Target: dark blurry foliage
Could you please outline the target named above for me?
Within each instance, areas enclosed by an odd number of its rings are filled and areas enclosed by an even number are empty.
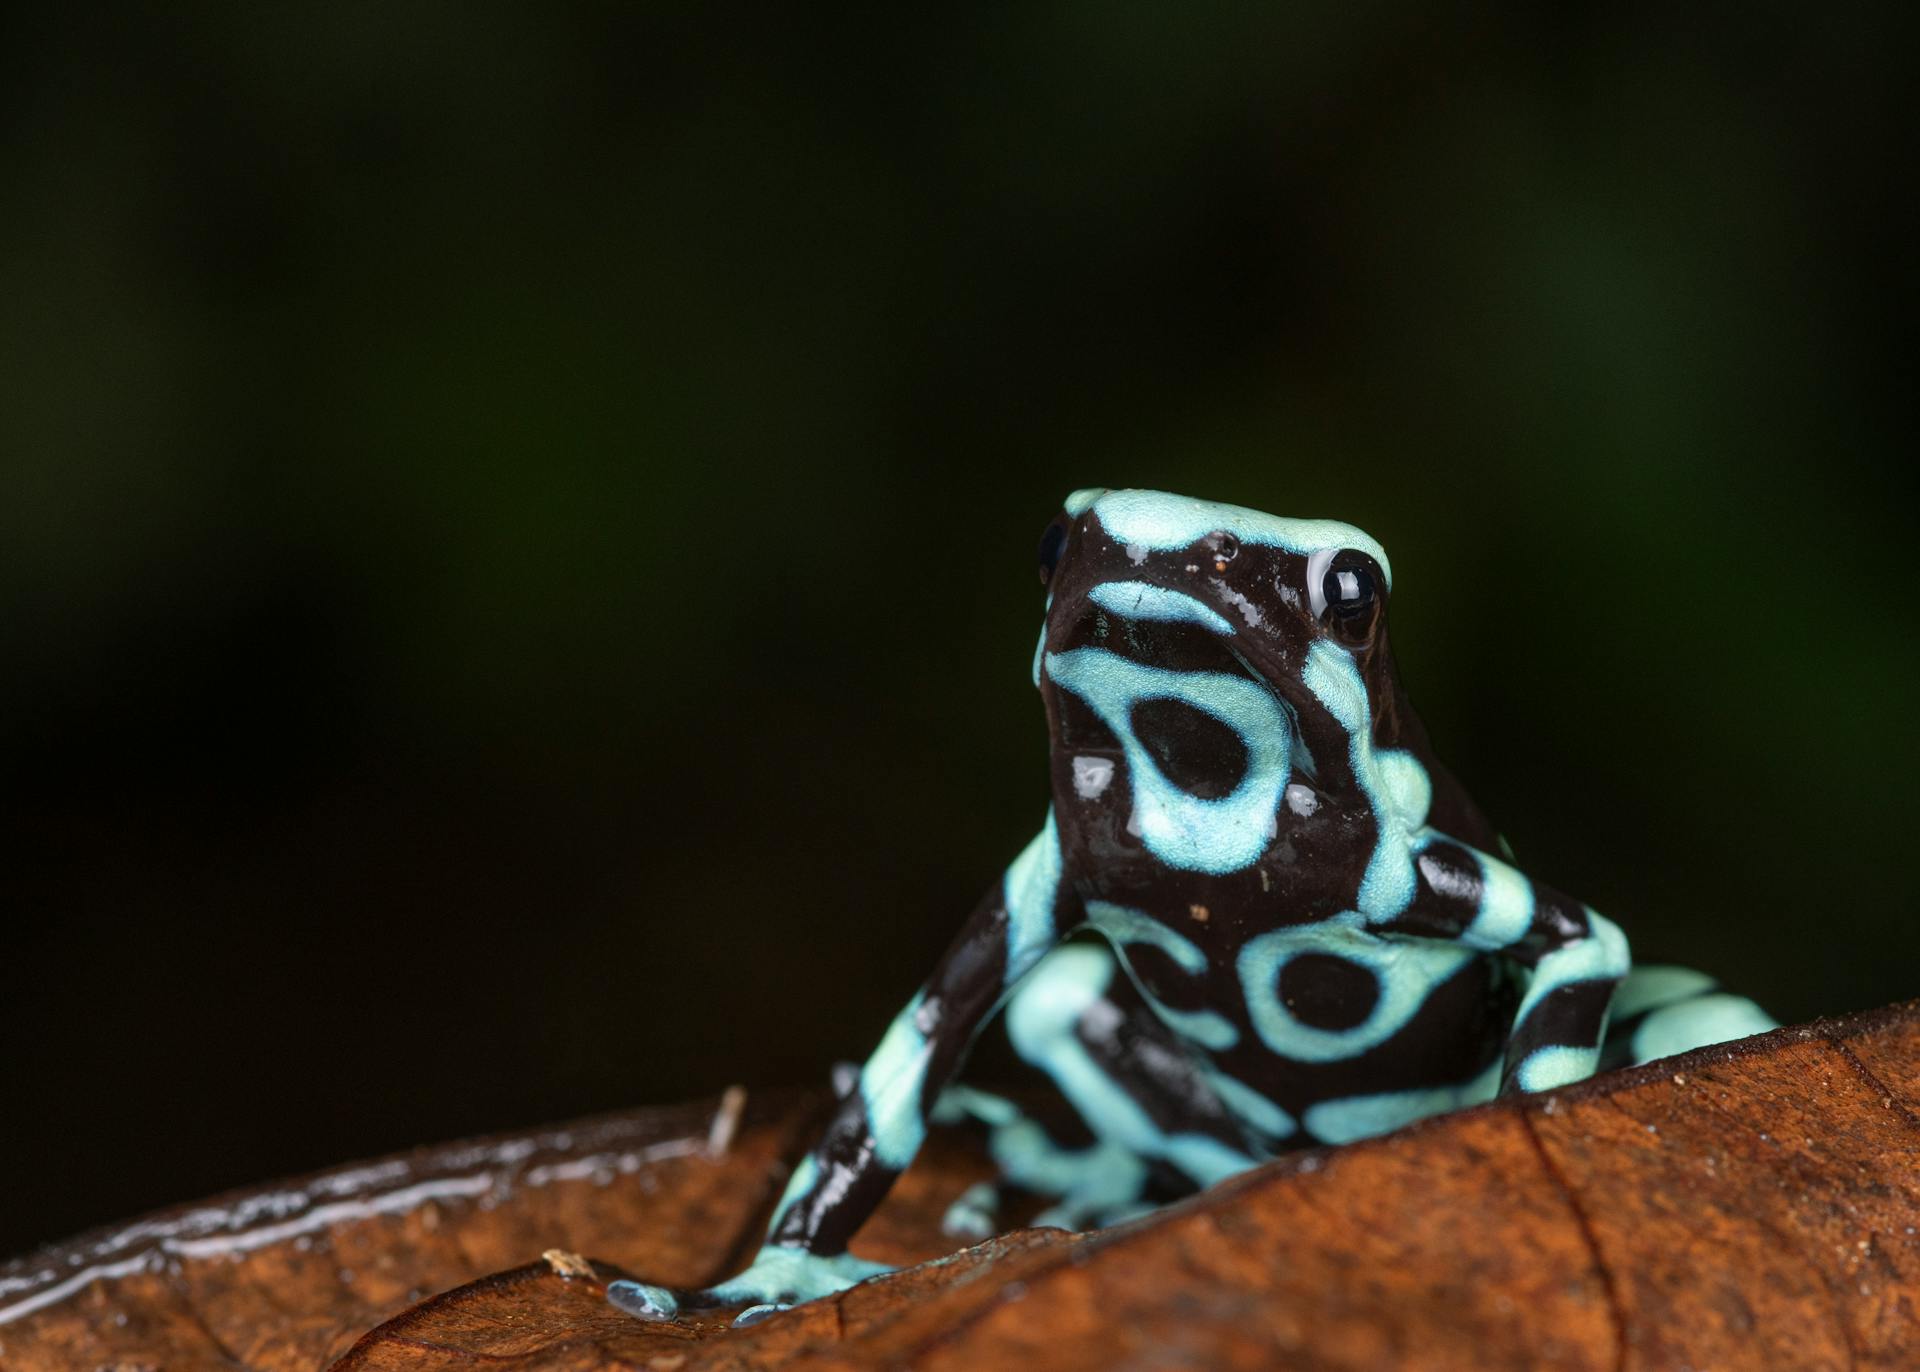
[[[1644,955],[1707,965],[1792,1020],[1908,996],[1920,946],[1910,885],[1916,424],[1904,347],[1915,312],[1911,10],[1852,6],[1031,5],[835,15],[814,7],[400,5],[15,8],[0,29],[0,736],[5,848],[0,1251],[166,1201],[429,1139],[749,1084],[819,1080],[833,1058],[859,1056],[1044,808],[1043,723],[1026,674],[1040,603],[1031,550],[1063,493],[1081,484],[1144,485],[1362,524],[1393,552],[1396,648],[1437,741],[1533,870],[1619,919]]]

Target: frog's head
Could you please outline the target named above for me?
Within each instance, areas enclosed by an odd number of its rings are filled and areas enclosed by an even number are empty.
[[[1041,537],[1040,574],[1048,593],[1046,623],[1034,664],[1054,739],[1057,801],[1094,801],[1124,766],[1147,843],[1172,865],[1229,871],[1272,832],[1274,803],[1293,772],[1333,794],[1362,786],[1355,764],[1373,745],[1397,742],[1401,701],[1385,636],[1390,567],[1381,545],[1356,528],[1336,521],[1283,519],[1242,508],[1156,492],[1087,490],[1073,493]]]

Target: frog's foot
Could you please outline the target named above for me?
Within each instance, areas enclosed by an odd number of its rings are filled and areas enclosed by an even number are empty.
[[[1614,994],[1607,1038],[1600,1063],[1602,1069],[1647,1062],[1707,1045],[1753,1035],[1777,1027],[1777,1022],[1750,999],[1725,992],[1713,978],[1690,969],[1659,964],[1632,968]]]
[[[1076,1231],[1101,1228],[1146,1214],[1158,1208],[1154,1203],[1139,1197],[1115,1203],[1106,1195],[1069,1195],[1036,1215],[1032,1222],[1035,1227],[1054,1227]]]
[[[671,1320],[683,1311],[734,1306],[746,1307],[735,1319],[736,1326],[749,1325],[796,1304],[838,1292],[892,1268],[845,1253],[826,1257],[792,1245],[765,1245],[751,1265],[736,1277],[699,1291],[679,1293],[663,1287],[627,1280],[608,1283],[608,1301],[627,1313],[646,1320]]]
[[[942,1219],[942,1232],[949,1237],[975,1242],[983,1241],[1001,1231],[1002,1187],[992,1182],[983,1182],[971,1186],[949,1206]]]
[[[970,1186],[946,1211],[941,1227],[948,1236],[977,1242],[1002,1231],[1001,1213],[1009,1191],[1028,1192],[1055,1200],[1033,1223],[1077,1230],[1093,1227],[1152,1208],[1143,1199],[1150,1172],[1144,1159],[1121,1143],[1096,1141],[1088,1147],[1074,1148],[1058,1142],[1047,1128],[1007,1098],[958,1084],[945,1090],[936,1105],[932,1119],[943,1124],[969,1118],[987,1126],[989,1152],[1000,1170],[999,1180]]]

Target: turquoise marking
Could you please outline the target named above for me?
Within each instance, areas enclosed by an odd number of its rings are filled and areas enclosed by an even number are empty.
[[[1252,1158],[1214,1139],[1195,1133],[1163,1134],[1140,1105],[1096,1062],[1073,1031],[1083,1013],[1104,996],[1114,969],[1114,960],[1093,946],[1069,945],[1055,951],[1009,1004],[1006,1021],[1009,1039],[1022,1058],[1047,1072],[1101,1140],[1117,1144],[1145,1157],[1164,1159],[1203,1186],[1252,1165]]]
[[[1515,1015],[1515,1024],[1521,1024],[1540,1001],[1561,987],[1598,979],[1616,980],[1624,976],[1631,963],[1626,937],[1618,926],[1588,908],[1585,913],[1590,927],[1590,936],[1548,952],[1533,968],[1530,984]]]
[[[1354,1057],[1387,1041],[1413,1017],[1432,990],[1477,954],[1458,945],[1425,940],[1379,938],[1366,932],[1358,912],[1348,912],[1320,924],[1274,930],[1250,939],[1239,952],[1237,963],[1245,1004],[1257,1035],[1272,1051],[1286,1059],[1305,1062],[1329,1062]],[[1378,996],[1365,1021],[1338,1031],[1308,1025],[1298,1020],[1278,997],[1278,978],[1287,961],[1306,952],[1336,956],[1371,970],[1378,984]]]
[[[1008,918],[1006,984],[1011,985],[1056,941],[1055,905],[1062,878],[1062,857],[1054,811],[1049,807],[1042,829],[1009,866],[1003,882],[1003,899]]]
[[[1662,965],[1649,965],[1632,968],[1613,996],[1611,1014],[1621,1019],[1714,990],[1717,984],[1711,977],[1692,969]]]
[[[1024,1059],[1041,1066],[1054,1040],[1072,1037],[1076,1023],[1085,1010],[1103,997],[1114,969],[1114,960],[1096,946],[1067,943],[1048,956],[1014,995],[1005,1011],[1008,1036]]]
[[[815,1156],[809,1152],[794,1169],[775,1209],[774,1218],[769,1227],[769,1232],[775,1227],[791,1205],[812,1190],[818,1178],[818,1162]]]
[[[947,1209],[943,1216],[941,1228],[943,1234],[976,1242],[991,1238],[998,1228],[998,1211],[999,1188],[990,1182],[981,1182],[968,1187]]]
[[[1463,936],[1473,946],[1493,950],[1504,949],[1518,942],[1531,927],[1535,911],[1535,897],[1532,883],[1514,868],[1485,854],[1475,852],[1483,885],[1479,909]]]
[[[1144,490],[1121,490],[1102,493],[1090,504],[1106,532],[1120,543],[1156,552],[1183,548],[1214,532],[1228,532],[1244,544],[1269,546],[1304,555],[1327,549],[1354,549],[1371,554],[1391,586],[1391,568],[1384,549],[1366,533],[1339,521],[1284,518],[1230,505]]]
[[[1433,1114],[1489,1100],[1497,1093],[1501,1065],[1497,1060],[1478,1076],[1463,1084],[1409,1090],[1321,1102],[1308,1108],[1304,1115],[1305,1126],[1316,1138],[1334,1145],[1382,1134]]]
[[[1065,500],[1063,507],[1068,516],[1073,519],[1077,519],[1096,503],[1099,498],[1107,494],[1107,488],[1083,488],[1070,493]]]
[[[1144,1159],[1121,1144],[1103,1140],[1084,1150],[1066,1150],[1057,1145],[1036,1122],[1025,1118],[990,1130],[988,1149],[1003,1178],[1030,1191],[1063,1197],[1063,1202],[1037,1215],[1033,1223],[1080,1229],[1091,1218],[1137,1202],[1149,1178]]]
[[[1216,673],[1181,673],[1143,666],[1102,648],[1084,648],[1046,656],[1046,669],[1056,684],[1082,698],[1121,741],[1128,766],[1134,804],[1133,820],[1146,847],[1166,866],[1219,874],[1248,867],[1261,856],[1276,831],[1278,798],[1287,781],[1290,731],[1281,708],[1263,687],[1248,679]],[[1232,794],[1213,800],[1192,795],[1169,783],[1133,732],[1130,715],[1135,704],[1148,699],[1175,699],[1215,717],[1239,735],[1248,753],[1247,771]]]
[[[1037,690],[1041,684],[1041,666],[1047,639],[1047,626],[1043,620],[1037,639],[1032,659],[1031,669],[1032,683]]]
[[[1185,972],[1194,975],[1202,974],[1207,968],[1207,957],[1197,945],[1165,924],[1138,910],[1098,900],[1088,900],[1085,907],[1089,924],[1118,945],[1149,944],[1160,949]]]
[[[1644,1062],[1768,1031],[1778,1026],[1775,1021],[1750,1000],[1733,994],[1719,993],[1699,997],[1654,1010],[1634,1031],[1632,1043],[1635,1061]]]
[[[810,1300],[836,1293],[871,1277],[893,1270],[888,1265],[855,1257],[848,1252],[826,1257],[791,1245],[765,1245],[745,1272],[711,1288],[711,1294],[724,1303],[764,1302],[770,1297],[780,1297],[780,1304]]]
[[[962,1084],[947,1086],[936,1101],[931,1117],[936,1124],[954,1124],[970,1118],[989,1125],[1008,1124],[1021,1117],[1020,1107],[1008,1099]]]
[[[1086,907],[1088,923],[1115,944],[1124,958],[1127,945],[1146,944],[1162,950],[1185,972],[1198,976],[1206,970],[1208,960],[1200,948],[1165,924],[1140,911],[1102,901],[1088,901]],[[1183,1011],[1169,1008],[1135,977],[1134,983],[1155,1014],[1179,1036],[1210,1051],[1224,1052],[1239,1042],[1239,1030],[1222,1014],[1206,1010]]]
[[[1424,766],[1412,752],[1404,750],[1378,750],[1369,745],[1368,751],[1374,761],[1380,793],[1385,809],[1390,813],[1401,817],[1409,833],[1425,825],[1431,802],[1432,791],[1431,780]]]
[[[1298,1131],[1298,1125],[1289,1113],[1259,1092],[1230,1076],[1218,1071],[1209,1074],[1208,1083],[1232,1115],[1258,1134],[1271,1141],[1284,1140]]]
[[[1182,1011],[1170,1008],[1144,987],[1140,987],[1141,993],[1156,1016],[1181,1038],[1211,1052],[1225,1052],[1236,1046],[1240,1039],[1239,1030],[1224,1016],[1209,1010]]]
[[[931,1054],[930,1045],[918,1022],[925,999],[924,990],[917,993],[893,1021],[861,1072],[860,1090],[875,1143],[875,1155],[882,1165],[904,1171],[925,1138],[926,1127],[918,1106]]]
[[[1593,1076],[1597,1067],[1599,1052],[1597,1047],[1582,1047],[1567,1045],[1553,1045],[1536,1049],[1525,1058],[1515,1072],[1515,1082],[1520,1089],[1529,1092],[1548,1090]]]
[[[1109,581],[1096,586],[1088,597],[1093,603],[1114,614],[1136,619],[1193,623],[1223,635],[1233,635],[1235,627],[1217,612],[1193,596],[1140,581]]]
[[[1413,835],[1425,825],[1431,798],[1431,783],[1424,768],[1410,752],[1377,749],[1372,745],[1370,708],[1364,682],[1351,655],[1324,638],[1309,648],[1301,679],[1350,738],[1350,766],[1378,821],[1378,837],[1358,892],[1358,907],[1371,920],[1388,920],[1405,910],[1415,890]]]
[[[1242,1151],[1203,1134],[1189,1133],[1161,1135],[1154,1131],[1161,1141],[1158,1151],[1149,1151],[1148,1155],[1162,1158],[1204,1187],[1249,1169],[1258,1163]]]
[[[1331,641],[1319,639],[1309,649],[1302,671],[1302,680],[1345,732],[1357,739],[1365,737],[1370,729],[1370,707],[1363,680],[1351,656]]]

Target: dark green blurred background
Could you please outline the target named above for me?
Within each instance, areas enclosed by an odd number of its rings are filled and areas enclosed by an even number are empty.
[[[1645,956],[1700,962],[1795,1020],[1912,995],[1915,606],[1912,382],[1914,26],[1905,7],[1580,5],[1442,12],[1424,4],[1028,5],[947,15],[472,3],[338,7],[41,7],[1,33],[0,612],[8,933],[0,994],[0,1253],[157,1204],[414,1143],[750,1084],[811,1081],[865,1048],[1044,808],[1044,726],[1026,674],[1040,603],[1032,547],[1061,495],[1080,484],[1147,485],[1363,525],[1393,551],[1400,661],[1438,742],[1535,872],[1617,917]]]

